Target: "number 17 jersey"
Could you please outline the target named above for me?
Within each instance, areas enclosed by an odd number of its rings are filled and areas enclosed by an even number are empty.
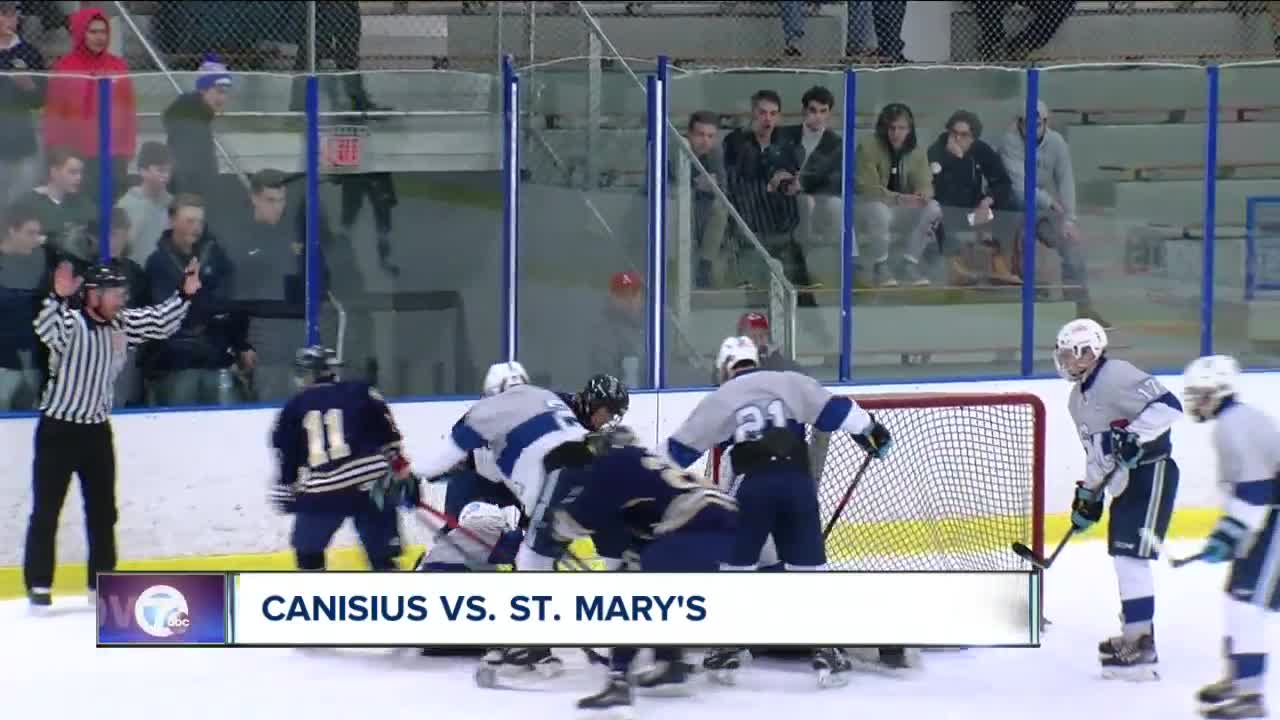
[[[367,491],[369,483],[386,475],[390,469],[386,455],[401,448],[402,436],[383,397],[370,384],[354,381],[317,383],[306,388],[289,400],[280,412],[271,438],[280,466],[280,477],[274,490],[277,501],[290,502],[296,512],[352,512],[369,502]]]

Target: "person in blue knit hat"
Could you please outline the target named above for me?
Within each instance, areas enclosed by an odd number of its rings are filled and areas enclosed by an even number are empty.
[[[225,110],[233,82],[231,73],[216,55],[209,54],[205,56],[197,72],[194,91],[180,95],[163,113],[163,122],[173,163],[170,191],[174,195],[185,193],[200,195],[210,206],[219,207],[219,188],[224,185],[219,179],[219,170],[214,140],[213,123],[216,116]],[[217,212],[209,212],[210,217],[218,217]]]

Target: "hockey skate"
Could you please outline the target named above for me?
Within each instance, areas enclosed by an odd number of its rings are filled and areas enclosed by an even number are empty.
[[[44,616],[52,613],[52,598],[50,590],[46,588],[34,588],[28,592],[29,613],[38,616]]]
[[[1103,677],[1109,679],[1120,679],[1138,682],[1159,680],[1158,659],[1154,639],[1154,632],[1131,638],[1121,636],[1107,639],[1098,645]]]
[[[714,648],[708,650],[703,660],[702,666],[708,673],[712,680],[723,685],[731,686],[736,684],[736,672],[748,662],[750,656],[747,650],[732,648]]]
[[[598,693],[578,700],[577,705],[580,715],[593,718],[608,718],[612,720],[630,720],[633,716],[633,696],[632,687],[624,673],[611,672],[605,688]]]
[[[817,674],[817,681],[820,688],[842,687],[848,683],[848,674],[853,666],[845,650],[841,648],[818,648],[813,651],[812,666]]]
[[[1223,679],[1205,686],[1197,692],[1196,697],[1200,707],[1200,713],[1203,717],[1224,720],[1243,718],[1257,718],[1266,717],[1267,712],[1260,693],[1242,691],[1229,679]]]
[[[658,660],[654,665],[635,674],[635,687],[646,695],[673,697],[690,695],[692,691],[690,680],[694,670],[693,666],[681,660],[668,661]]]
[[[482,658],[480,664],[475,673],[475,681],[478,686],[484,688],[499,688],[510,683],[521,685],[531,681],[550,679],[559,676],[563,671],[563,661],[553,655],[550,648],[521,648],[503,649],[499,648],[487,651]]]

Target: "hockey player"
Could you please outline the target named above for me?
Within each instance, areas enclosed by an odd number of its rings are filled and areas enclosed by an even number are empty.
[[[1086,475],[1074,492],[1071,521],[1077,530],[1084,531],[1100,520],[1106,493],[1112,495],[1107,541],[1117,577],[1121,603],[1122,634],[1099,642],[1098,651],[1104,677],[1134,680],[1158,679],[1153,622],[1155,607],[1151,561],[1157,558],[1172,514],[1180,470],[1171,456],[1171,426],[1182,416],[1182,404],[1157,379],[1129,363],[1106,355],[1108,340],[1105,330],[1092,319],[1076,319],[1063,326],[1058,334],[1054,359],[1059,373],[1073,384],[1067,404],[1086,454]]]
[[[571,471],[574,487],[553,512],[552,532],[562,543],[616,528],[626,528],[628,549],[639,555],[639,570],[658,572],[715,572],[727,558],[735,537],[737,506],[736,500],[638,446],[630,430],[620,427],[606,433],[597,445],[599,456],[587,471]],[[618,647],[611,651],[609,680],[603,691],[578,701],[579,710],[606,712],[631,709],[633,688],[627,672],[639,649]],[[684,661],[681,648],[655,648],[656,666],[636,676],[636,685],[659,692],[675,694],[686,689],[691,667]]]
[[[492,453],[499,473],[529,519],[529,530],[514,557],[517,571],[550,571],[566,548],[547,533],[545,513],[557,494],[556,484],[561,471],[589,466],[592,456],[585,441],[588,431],[556,393],[530,384],[528,374],[520,363],[512,361],[491,365],[485,377],[483,395],[453,427],[448,438],[423,465],[423,476],[436,477],[464,459],[470,451],[487,447]],[[546,677],[558,675],[563,662],[552,654],[550,648],[521,648],[488,651],[476,675],[477,684],[487,687],[494,685],[503,666],[536,671]]]
[[[724,384],[703,398],[666,443],[667,454],[682,467],[687,467],[717,443],[730,457],[734,475],[731,491],[740,505],[740,524],[727,569],[754,571],[767,537],[772,533],[779,556],[788,570],[825,570],[826,558],[820,524],[816,482],[810,472],[804,436],[806,422],[824,431],[846,430],[871,456],[884,457],[891,448],[890,431],[849,398],[834,396],[813,379],[795,372],[760,370],[756,345],[747,337],[729,337],[722,342],[717,361]],[[816,648],[811,659],[822,687],[842,685],[850,665],[847,655],[839,648]],[[740,649],[713,649],[704,658],[704,665],[721,682],[732,682],[733,671],[742,663]]]
[[[312,345],[296,352],[295,367],[301,389],[281,409],[270,439],[280,464],[280,477],[272,492],[278,509],[294,515],[291,543],[299,570],[325,570],[325,550],[345,519],[350,517],[373,570],[394,570],[401,550],[396,506],[374,504],[368,493],[370,485],[389,475],[404,479],[412,477],[409,461],[401,452],[402,438],[386,402],[376,389],[366,383],[339,380],[334,350]]]
[[[1219,470],[1219,484],[1224,493],[1224,515],[1213,530],[1202,554],[1207,562],[1232,562],[1226,589],[1226,623],[1223,652],[1227,668],[1225,678],[1202,688],[1197,695],[1204,718],[1255,718],[1267,715],[1263,700],[1264,673],[1267,656],[1264,643],[1265,611],[1280,609],[1280,580],[1274,556],[1280,533],[1277,506],[1280,502],[1280,425],[1258,408],[1237,399],[1238,363],[1228,356],[1207,356],[1193,361],[1184,372],[1183,402],[1186,413],[1195,423],[1217,420],[1211,432]]]

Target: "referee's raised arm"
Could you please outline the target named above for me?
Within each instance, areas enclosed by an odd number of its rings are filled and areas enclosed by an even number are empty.
[[[79,476],[84,502],[88,541],[88,585],[90,602],[96,602],[96,574],[116,568],[114,526],[117,514],[115,495],[115,455],[109,418],[116,378],[127,360],[128,347],[149,340],[163,340],[177,332],[190,307],[190,300],[200,288],[199,263],[192,259],[175,294],[157,305],[125,310],[129,292],[127,276],[114,266],[100,265],[89,268],[83,278],[75,276],[71,263],[63,262],[55,269],[51,293],[33,320],[38,338],[49,348],[49,373],[39,405],[41,415],[36,429],[32,508],[24,551],[24,580],[32,609],[39,612],[51,606],[57,522],[73,473]]]

